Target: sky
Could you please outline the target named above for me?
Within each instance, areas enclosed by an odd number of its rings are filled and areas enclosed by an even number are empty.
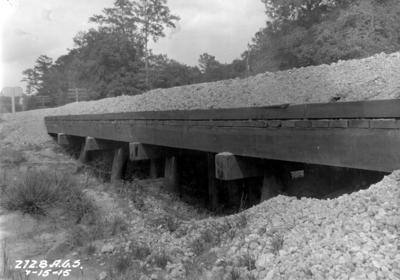
[[[60,56],[68,53],[68,49],[73,49],[73,38],[81,31],[85,31],[92,27],[97,28],[94,24],[88,23],[88,19],[95,14],[102,14],[102,9],[113,6],[114,0],[0,0],[0,88],[21,86],[25,91],[26,84],[20,80],[24,77],[21,72],[29,68],[33,68],[36,60],[41,54],[51,57],[54,61]],[[261,0],[168,0],[168,5],[172,14],[179,15],[181,19],[174,29],[167,28],[164,30],[166,37],[160,39],[156,42],[151,42],[149,46],[155,54],[165,54],[170,58],[191,66],[198,65],[199,56],[204,53],[214,55],[219,62],[230,63],[246,50],[248,44],[260,28],[264,27],[266,22],[265,7]]]

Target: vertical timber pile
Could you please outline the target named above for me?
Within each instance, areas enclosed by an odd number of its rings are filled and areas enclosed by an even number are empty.
[[[168,191],[178,193],[182,196],[181,183],[181,177],[178,159],[178,158],[174,156],[172,157],[167,157],[165,160],[164,184],[164,188]]]
[[[208,175],[208,187],[209,205],[210,203],[212,209],[216,209],[217,208],[219,203],[218,198],[219,181],[216,179],[215,172],[215,154],[211,153],[207,153],[207,157]]]
[[[122,148],[116,148],[114,153],[114,157],[112,166],[112,170],[110,182],[113,186],[114,185],[119,181],[124,179],[125,171],[128,158],[128,152],[126,149]]]
[[[155,179],[160,177],[162,172],[161,171],[162,162],[160,158],[156,158],[158,159],[151,159],[150,162],[150,177],[151,179]]]
[[[215,159],[216,163],[216,174],[217,178],[228,182],[227,183],[229,195],[229,199],[235,203],[237,195],[237,190],[244,184],[242,179],[258,177],[263,177],[263,181],[262,192],[260,202],[262,202],[278,195],[280,190],[282,190],[282,185],[276,178],[276,174],[273,174],[273,169],[262,159],[252,158],[240,156],[225,152],[216,155]]]

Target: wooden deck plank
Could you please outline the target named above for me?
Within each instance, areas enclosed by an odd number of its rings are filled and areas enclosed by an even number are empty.
[[[364,119],[360,120],[349,120],[349,127],[352,128],[370,128],[370,120]]]
[[[348,120],[333,120],[329,121],[329,127],[334,128],[348,128]]]
[[[142,120],[238,120],[261,119],[324,119],[347,118],[400,118],[400,99],[394,99],[391,100],[355,101],[349,102],[323,103],[292,105],[281,105],[265,107],[252,107],[240,108],[218,109],[204,110],[158,111],[112,113],[97,115],[50,116],[45,117],[45,121],[52,120],[112,120],[110,119],[121,120],[135,119]]]
[[[83,137],[90,135],[95,138],[108,139],[117,141],[134,142],[208,152],[218,153],[222,151],[227,151],[236,155],[328,165],[390,172],[400,168],[400,129],[312,129],[306,128],[284,129],[275,129],[236,127],[175,126],[157,125],[148,126],[144,125],[114,124],[107,123],[97,124],[82,121],[75,126],[70,122],[50,122],[46,123],[49,133],[61,133]]]

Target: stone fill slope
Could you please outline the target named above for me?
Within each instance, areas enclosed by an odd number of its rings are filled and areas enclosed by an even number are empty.
[[[368,189],[330,200],[306,199],[297,200],[295,197],[277,196],[243,212],[248,218],[247,228],[238,231],[232,240],[225,237],[221,247],[212,249],[232,267],[240,267],[240,257],[249,255],[256,260],[254,268],[250,271],[240,268],[242,280],[252,275],[256,279],[270,280],[299,279],[330,280],[334,279],[353,280],[400,279],[400,171],[396,171]],[[209,225],[210,219],[183,238],[165,237],[166,243],[158,245],[173,249],[174,247],[186,248],[185,255],[190,255],[191,249],[185,246],[198,237],[198,232],[210,231],[214,228]],[[214,267],[204,274],[206,279],[219,279],[228,269],[218,260]],[[279,233],[283,238],[283,245],[278,252],[273,252],[272,246],[273,240]],[[234,222],[235,214],[227,218]],[[223,218],[218,220],[223,224]]]
[[[182,110],[263,106],[284,104],[288,103],[293,104],[329,102],[333,100],[342,101],[393,99],[400,97],[400,53],[386,54],[381,53],[367,59],[343,61],[329,65],[323,65],[272,73],[268,72],[244,79],[236,79],[177,87],[166,89],[156,89],[137,96],[123,96],[96,101],[73,103],[59,108],[45,109],[19,113],[15,115],[7,114],[0,115],[1,118],[10,122],[7,126],[1,128],[0,133],[4,141],[10,146],[20,148],[30,143],[40,145],[50,141],[45,131],[43,116],[58,115],[93,114],[117,112],[168,110]]]

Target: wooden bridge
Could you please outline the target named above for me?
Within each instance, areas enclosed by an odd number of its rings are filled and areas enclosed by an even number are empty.
[[[179,156],[196,152],[208,152],[209,164],[209,184],[210,200],[215,200],[214,179],[232,180],[250,177],[271,175],[265,164],[265,160],[276,160],[389,172],[400,169],[400,100],[395,100],[385,100],[291,105],[285,104],[277,106],[225,109],[173,111],[158,111],[115,113],[96,115],[49,116],[44,119],[48,134],[58,137],[58,144],[83,143],[81,159],[85,160],[85,153],[92,150],[107,149],[116,149],[114,161],[112,180],[118,180],[121,167],[127,158],[131,160],[152,160],[151,175],[156,173],[156,159],[166,159],[165,170],[166,185],[176,189],[177,173],[176,163]]]

